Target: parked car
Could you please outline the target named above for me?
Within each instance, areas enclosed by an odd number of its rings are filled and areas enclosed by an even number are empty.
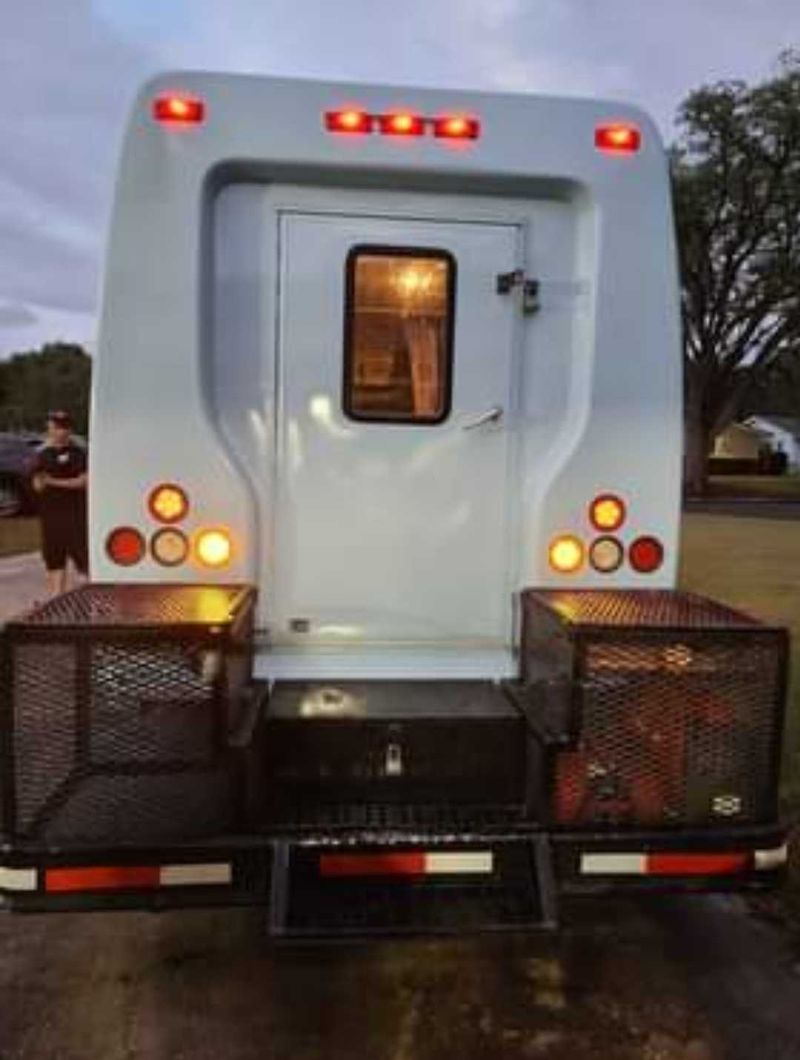
[[[37,449],[42,445],[42,438],[36,434],[7,434],[0,434],[0,518],[4,518],[33,513],[36,509],[36,495],[32,489],[31,472]]]

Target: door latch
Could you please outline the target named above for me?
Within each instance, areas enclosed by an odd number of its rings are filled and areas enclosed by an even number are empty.
[[[505,273],[501,273],[496,276],[496,292],[503,295],[511,293],[516,290],[521,291],[521,308],[524,315],[533,315],[539,311],[541,307],[539,299],[540,283],[537,279],[527,277],[524,270],[520,269]]]

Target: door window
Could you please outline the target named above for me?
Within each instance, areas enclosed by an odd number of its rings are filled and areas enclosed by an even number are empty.
[[[452,357],[456,267],[454,258],[446,251],[422,248],[362,246],[352,248],[346,263],[343,409],[352,419],[394,423],[437,424],[447,419],[451,403]]]

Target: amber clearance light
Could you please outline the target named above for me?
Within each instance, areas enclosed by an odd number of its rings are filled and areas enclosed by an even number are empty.
[[[230,535],[225,529],[219,528],[201,530],[195,538],[194,549],[197,559],[206,567],[218,569],[224,567],[230,562],[232,554],[232,543]]]
[[[148,496],[148,507],[151,513],[158,521],[168,524],[177,523],[185,517],[189,508],[188,498],[184,490],[179,486],[173,483],[164,483],[155,487]]]
[[[560,573],[573,573],[579,570],[583,564],[584,558],[584,546],[582,541],[574,535],[560,535],[551,541],[548,552],[550,565],[556,571]]]
[[[624,501],[616,495],[608,493],[603,493],[594,498],[590,506],[589,513],[592,524],[596,529],[605,532],[614,531],[620,528],[626,519],[626,507]]]

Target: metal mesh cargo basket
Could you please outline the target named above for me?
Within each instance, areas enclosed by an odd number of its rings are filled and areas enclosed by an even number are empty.
[[[750,617],[693,594],[665,591],[529,591],[524,594],[523,678],[532,690],[564,689],[566,746],[554,756],[552,818],[560,826],[706,826],[775,820],[788,643],[785,630],[766,627]]]
[[[238,586],[90,585],[56,598],[6,626],[2,640],[3,679],[0,694],[0,825],[7,839],[53,845],[142,843],[200,838],[234,826],[239,798],[236,761],[229,749],[229,735],[236,726],[250,672],[250,649],[254,591]]]

